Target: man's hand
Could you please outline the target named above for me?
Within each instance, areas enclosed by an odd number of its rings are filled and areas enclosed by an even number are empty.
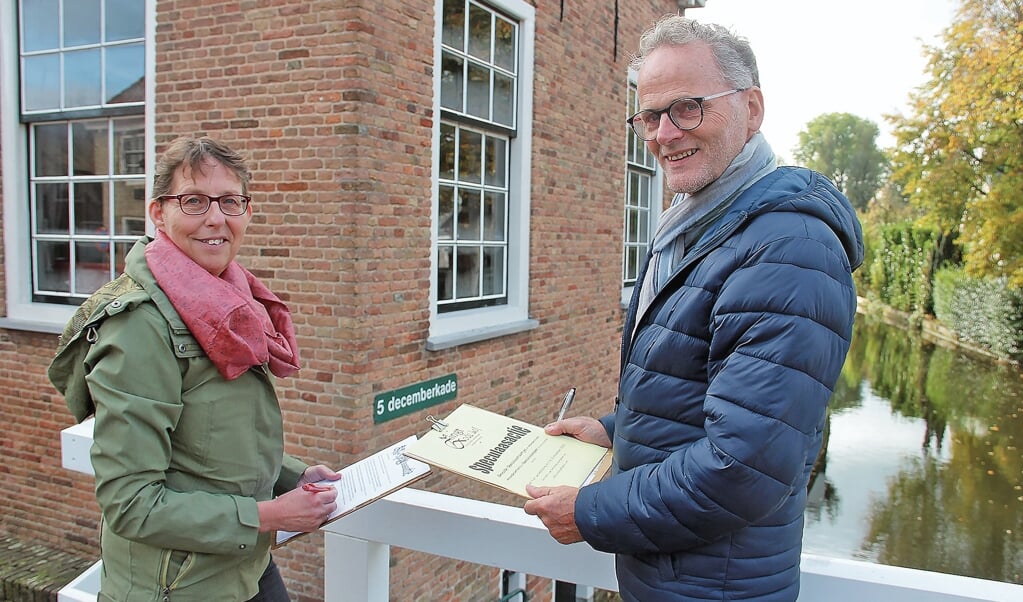
[[[527,514],[538,516],[547,528],[554,539],[563,544],[568,544],[582,541],[582,537],[574,521],[574,507],[579,488],[566,486],[550,487],[545,486],[539,487],[527,485],[527,493],[533,498],[525,503],[524,510]],[[558,425],[568,421],[562,421]]]
[[[563,419],[549,424],[544,427],[545,433],[549,435],[568,435],[585,442],[592,443],[607,448],[611,447],[611,442],[606,431],[601,423],[595,418],[582,416]]]

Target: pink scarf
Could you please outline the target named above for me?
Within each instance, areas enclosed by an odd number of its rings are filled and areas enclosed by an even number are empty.
[[[292,320],[287,306],[253,275],[233,260],[219,278],[203,268],[182,252],[162,231],[158,231],[155,240],[147,245],[145,251],[146,261],[158,284],[202,348],[224,378],[232,381],[253,366],[268,363],[272,373],[279,377],[288,377],[298,371],[298,351]]]

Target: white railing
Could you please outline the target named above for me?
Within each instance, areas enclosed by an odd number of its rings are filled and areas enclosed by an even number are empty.
[[[613,557],[581,543],[565,546],[554,541],[540,521],[515,507],[406,488],[390,495],[324,527],[324,602],[387,602],[389,598],[390,546],[408,549],[570,583],[617,591]],[[858,602],[1018,602],[1023,600],[1023,586],[958,576],[806,554],[802,556],[801,601]],[[88,458],[92,424],[75,426],[62,432],[62,455],[65,468],[91,474]],[[59,602],[92,602],[97,596],[99,563],[59,592]]]

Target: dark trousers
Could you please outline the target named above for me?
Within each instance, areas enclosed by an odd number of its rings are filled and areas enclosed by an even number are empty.
[[[259,581],[259,593],[247,602],[290,602],[290,597],[284,582],[277,567],[272,558],[271,559]]]

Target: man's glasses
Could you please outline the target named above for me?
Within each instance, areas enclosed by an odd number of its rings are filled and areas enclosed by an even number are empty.
[[[682,98],[672,101],[666,108],[658,110],[646,110],[640,111],[627,119],[627,123],[630,125],[636,136],[645,141],[656,139],[662,115],[667,113],[672,124],[680,130],[687,131],[695,129],[701,125],[704,118],[704,102],[710,100],[722,97],[745,90],[746,88],[734,89],[703,97]]]
[[[210,208],[212,202],[216,202],[224,216],[239,216],[244,214],[251,200],[251,196],[235,194],[212,196],[196,193],[175,195],[163,195],[156,198],[161,201],[177,200],[182,213],[189,215],[201,215],[206,213]]]

